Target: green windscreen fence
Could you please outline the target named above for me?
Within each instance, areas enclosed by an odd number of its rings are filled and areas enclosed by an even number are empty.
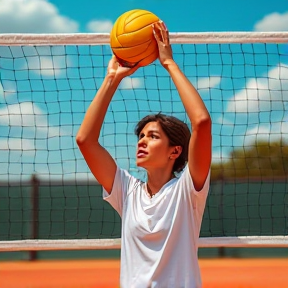
[[[108,239],[121,237],[121,220],[119,216],[110,205],[102,199],[102,187],[98,185],[87,185],[83,184],[59,186],[43,185],[40,181],[37,219],[33,219],[33,186],[25,186],[1,187],[0,198],[0,240],[14,240],[31,239],[32,233],[33,221],[37,221],[37,238],[42,239]],[[224,181],[220,180],[212,182],[203,219],[200,237],[248,236],[275,235],[288,235],[288,198],[287,194],[288,182],[285,178],[277,181],[265,180],[250,180]]]

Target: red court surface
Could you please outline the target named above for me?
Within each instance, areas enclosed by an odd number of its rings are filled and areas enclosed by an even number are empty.
[[[42,261],[31,262],[27,261],[4,262],[0,262],[0,288],[69,288],[93,288],[97,287],[106,288],[110,288],[119,287],[119,269],[120,265],[119,260],[78,260],[68,261],[64,260]],[[288,259],[235,259],[225,258],[223,259],[200,259],[200,265],[202,273],[203,288],[284,288],[288,288]]]

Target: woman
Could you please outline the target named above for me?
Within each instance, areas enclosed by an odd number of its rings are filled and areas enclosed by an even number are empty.
[[[191,136],[186,124],[173,117],[160,114],[150,115],[140,121],[135,130],[138,137],[137,154],[137,165],[146,169],[147,173],[147,182],[145,183],[132,176],[126,171],[118,167],[114,160],[106,150],[99,144],[98,140],[102,124],[109,104],[118,86],[123,78],[134,73],[139,67],[128,68],[120,66],[114,56],[110,61],[107,74],[102,85],[88,109],[76,138],[77,143],[93,174],[104,189],[103,198],[110,203],[122,218],[121,271],[120,281],[121,287],[201,287],[201,279],[197,256],[197,246],[202,218],[209,187],[209,180],[211,160],[211,120],[208,112],[201,98],[196,90],[179,68],[173,59],[172,51],[169,41],[169,34],[164,23],[161,21],[153,25],[153,32],[159,48],[159,61],[169,74],[175,84],[192,126],[192,132]],[[180,172],[183,168],[181,175],[175,178],[175,172]]]

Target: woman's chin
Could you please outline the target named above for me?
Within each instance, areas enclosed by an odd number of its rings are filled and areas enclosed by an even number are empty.
[[[137,167],[142,167],[142,165],[141,161],[138,161],[137,159],[136,164]]]
[[[136,160],[136,166],[138,167],[145,168],[145,163],[143,162],[146,162],[142,160],[144,159],[138,158]]]

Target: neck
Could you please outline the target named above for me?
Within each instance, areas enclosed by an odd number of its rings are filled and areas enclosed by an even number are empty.
[[[152,197],[168,182],[175,177],[174,173],[169,172],[169,174],[167,173],[151,173],[147,172],[148,176],[147,185],[147,189],[150,196],[151,197]]]

